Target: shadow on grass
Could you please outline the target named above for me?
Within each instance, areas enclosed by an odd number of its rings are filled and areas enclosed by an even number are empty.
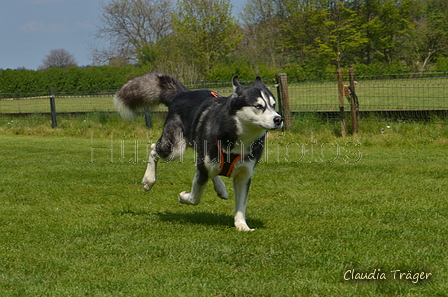
[[[216,214],[205,212],[182,213],[170,212],[169,211],[153,213],[142,211],[137,211],[128,210],[115,213],[117,215],[149,216],[157,216],[161,222],[172,222],[182,224],[194,224],[212,226],[224,226],[233,227],[234,220],[233,216],[225,214]],[[248,218],[248,223],[251,228],[262,229],[264,228],[264,223],[261,221],[256,219],[252,219]]]
[[[168,222],[174,222],[205,225],[214,226],[224,226],[233,227],[234,220],[233,216],[225,214],[216,214],[204,212],[182,213],[162,212],[164,213],[157,213],[161,221]],[[248,223],[251,228],[262,229],[264,225],[262,221],[254,219],[248,219]]]

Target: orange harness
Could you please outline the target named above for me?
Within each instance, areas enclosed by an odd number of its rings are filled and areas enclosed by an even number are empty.
[[[236,154],[230,154],[224,153],[224,152],[221,148],[220,143],[218,139],[216,139],[216,142],[220,156],[220,171],[218,175],[222,175],[228,177],[230,176],[234,167],[234,166],[239,159],[245,155],[243,154],[238,155]],[[222,96],[217,93],[212,91],[211,94],[212,96],[218,98]]]
[[[245,155],[243,154],[238,155],[236,154],[228,154],[223,151],[220,146],[218,139],[217,138],[216,142],[220,156],[220,171],[218,175],[222,175],[228,177],[230,176],[234,167],[234,166],[239,159]]]

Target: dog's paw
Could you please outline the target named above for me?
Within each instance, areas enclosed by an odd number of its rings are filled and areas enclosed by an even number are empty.
[[[237,230],[238,231],[251,232],[255,230],[256,229],[251,229],[247,224],[243,223],[235,223],[235,226]]]
[[[224,192],[217,192],[217,196],[222,199],[227,200],[228,198],[228,194],[225,190]]]
[[[219,198],[227,200],[228,198],[228,193],[227,193],[225,184],[219,176],[218,176],[213,179],[214,189],[216,193]]]
[[[142,181],[142,185],[145,191],[147,191],[151,190],[151,189],[154,185],[155,184],[155,180],[149,180],[144,177]]]
[[[184,191],[180,193],[178,197],[178,201],[183,204],[194,205],[200,204],[198,203],[201,201],[196,201],[192,196],[190,192],[188,192]]]

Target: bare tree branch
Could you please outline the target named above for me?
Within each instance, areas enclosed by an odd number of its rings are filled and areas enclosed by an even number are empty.
[[[42,61],[43,64],[38,68],[41,69],[41,70],[54,67],[59,68],[64,68],[75,67],[77,66],[77,62],[72,54],[70,54],[67,50],[63,49],[54,49],[50,51],[50,52]]]
[[[98,49],[97,47],[91,46],[92,57],[95,64],[102,64],[114,57],[122,57],[131,60],[136,59],[135,54],[137,49],[147,44],[156,42],[170,33],[170,18],[174,8],[171,0],[114,0],[102,6],[101,24],[97,26],[97,30],[93,37],[107,41],[110,46],[106,49]]]

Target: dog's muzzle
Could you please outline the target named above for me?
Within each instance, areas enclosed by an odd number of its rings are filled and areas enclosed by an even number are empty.
[[[275,125],[279,128],[282,127],[284,119],[280,116],[275,116],[273,120]]]

